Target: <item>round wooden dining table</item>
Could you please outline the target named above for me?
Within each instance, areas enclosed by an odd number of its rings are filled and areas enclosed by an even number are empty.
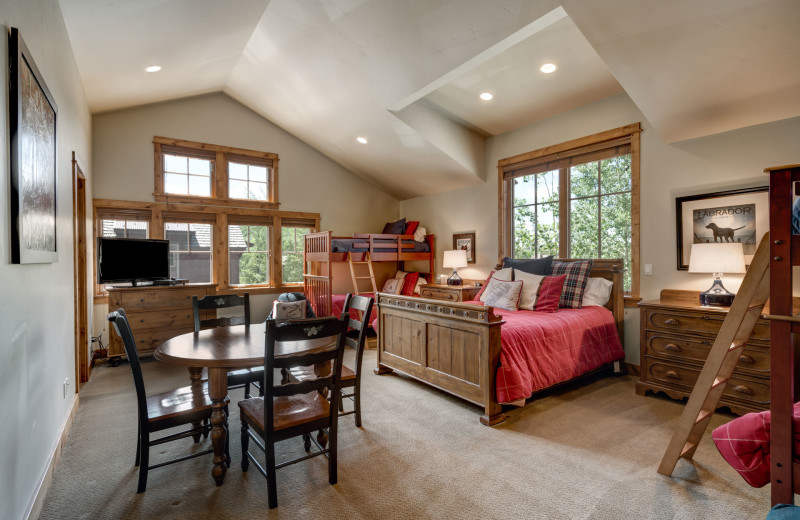
[[[229,370],[259,366],[263,366],[266,341],[266,324],[262,322],[257,324],[221,327],[183,334],[164,341],[154,352],[154,358],[169,364],[188,367],[192,384],[201,384],[202,368],[208,368],[209,395],[212,401],[211,434],[214,455],[212,473],[217,486],[222,485],[227,468],[224,451],[225,441],[227,433],[224,407],[227,394],[227,374]],[[275,358],[302,352],[309,352],[335,347],[335,343],[328,338],[288,342],[277,342],[275,346]]]

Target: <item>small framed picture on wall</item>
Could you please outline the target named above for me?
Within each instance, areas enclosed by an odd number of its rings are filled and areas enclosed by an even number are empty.
[[[473,264],[475,263],[475,232],[469,233],[453,234],[453,249],[465,250],[467,253],[467,259],[468,263]]]

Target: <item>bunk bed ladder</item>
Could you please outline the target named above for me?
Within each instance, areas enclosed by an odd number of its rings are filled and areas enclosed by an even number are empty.
[[[706,429],[740,357],[742,350],[746,344],[769,296],[770,286],[769,268],[770,264],[769,251],[769,233],[766,233],[760,242],[746,275],[715,340],[658,469],[659,473],[670,477],[680,457],[691,459]]]
[[[358,280],[370,280],[373,294],[377,294],[377,290],[372,262],[369,251],[364,253],[363,254],[364,261],[354,261],[351,252],[348,253],[348,260],[350,268],[354,291],[354,295],[360,295]],[[363,265],[365,264],[368,266],[369,276],[357,276],[356,273],[355,265]]]

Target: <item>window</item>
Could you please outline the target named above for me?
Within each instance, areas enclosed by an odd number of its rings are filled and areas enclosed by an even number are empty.
[[[252,207],[266,209],[278,209],[277,175],[278,159],[277,154],[203,143],[166,138],[157,136],[153,139],[155,156],[154,197],[157,202],[198,203],[224,206],[234,204],[239,207]]]
[[[281,230],[282,273],[282,280],[284,284],[303,283],[303,262],[304,240],[303,236],[312,230],[307,227],[293,227],[283,226]]]
[[[95,237],[118,238],[134,238],[143,239],[150,238],[150,212],[118,208],[95,208]],[[106,292],[105,284],[95,284],[95,296],[100,297]],[[95,262],[95,282],[97,279],[97,266]]]
[[[626,270],[624,274],[626,294],[637,298],[639,289],[638,266],[638,209],[639,171],[638,158],[640,125],[636,124],[502,160],[498,163],[502,173],[500,194],[503,210],[501,225],[502,256],[517,258],[533,258],[551,255],[564,258],[624,258]]]
[[[170,277],[185,279],[193,283],[209,283],[213,280],[212,261],[213,230],[211,224],[187,222],[166,222],[164,236],[169,242],[170,260]]]
[[[270,283],[270,227],[265,225],[234,224],[228,227],[229,275],[230,285],[265,285]]]

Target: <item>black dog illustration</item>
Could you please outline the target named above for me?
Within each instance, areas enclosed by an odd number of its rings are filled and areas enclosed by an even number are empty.
[[[715,244],[719,238],[719,242],[734,242],[734,232],[747,226],[743,226],[738,228],[722,228],[718,227],[715,223],[711,223],[705,226],[707,229],[711,229],[713,233],[714,240]]]

